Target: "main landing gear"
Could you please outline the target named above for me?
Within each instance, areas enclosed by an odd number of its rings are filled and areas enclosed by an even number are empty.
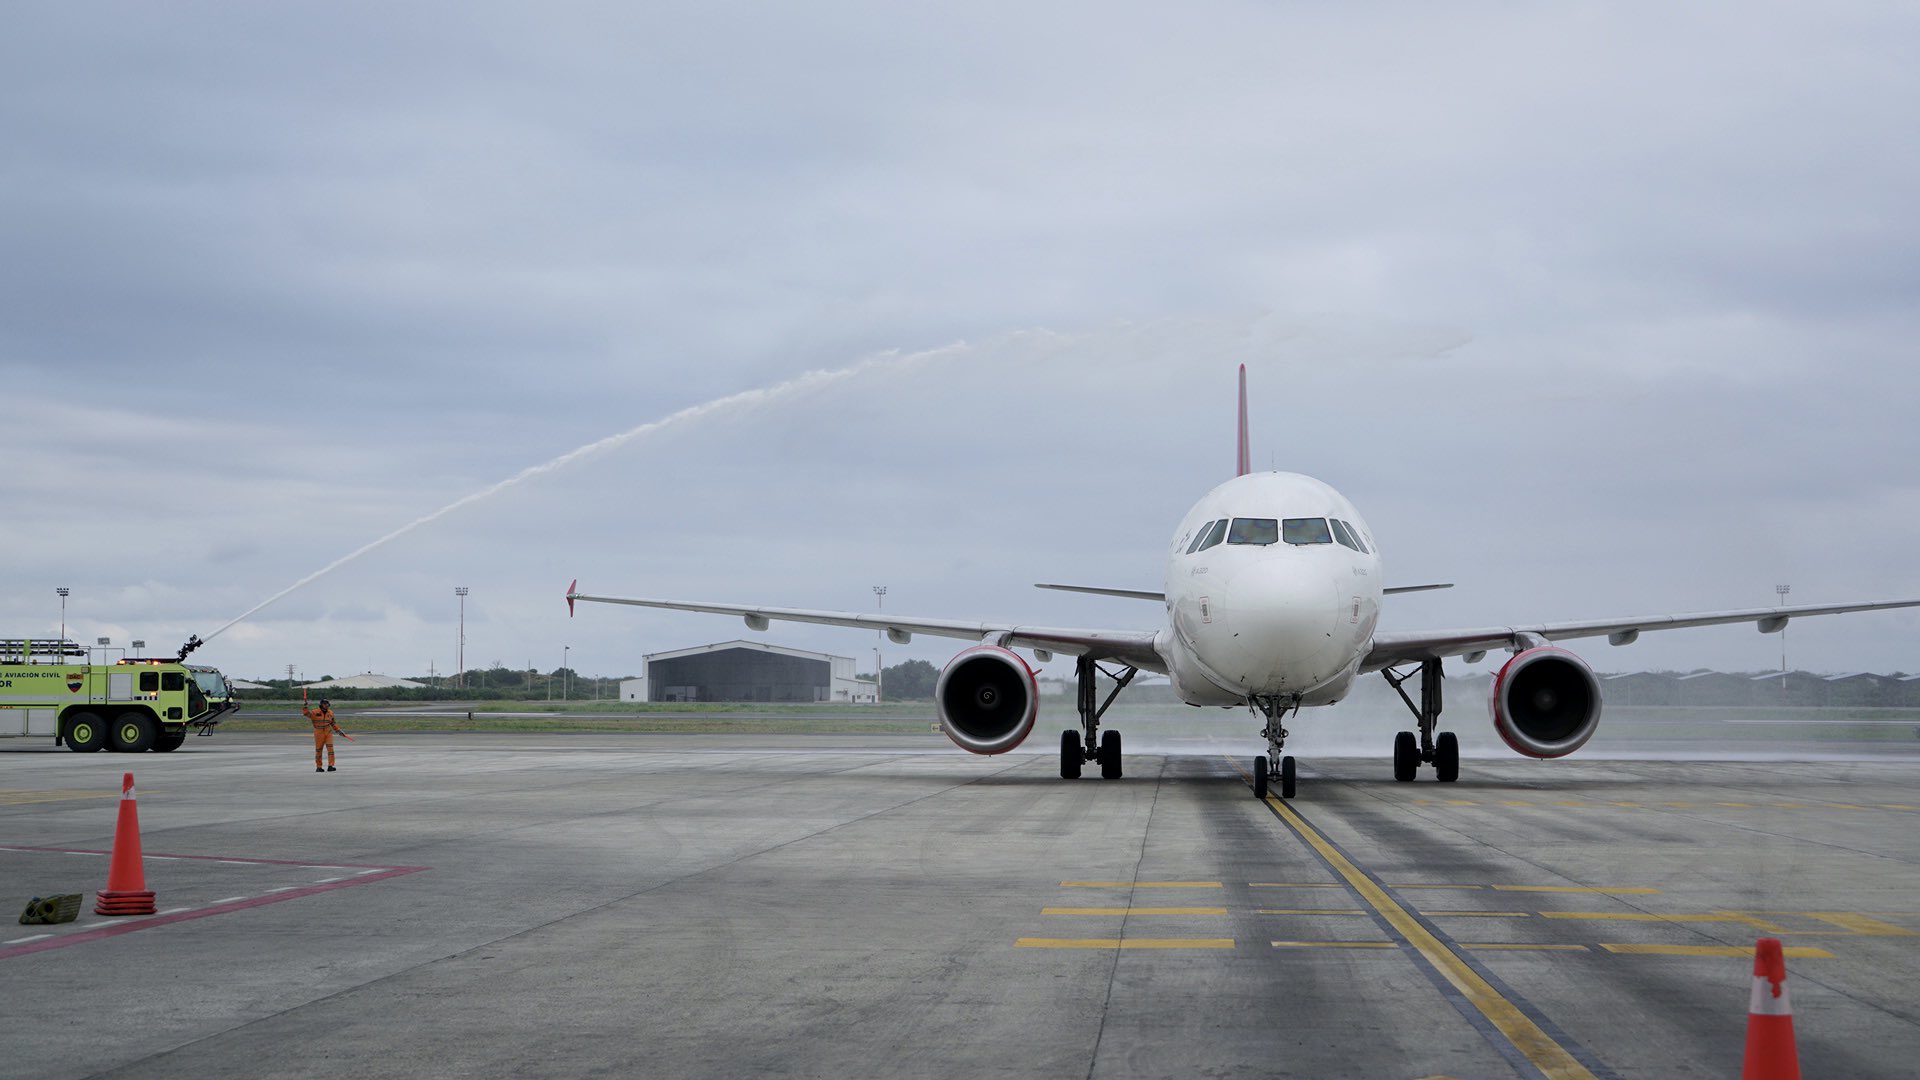
[[[1432,763],[1439,782],[1455,782],[1459,774],[1459,750],[1456,736],[1451,732],[1434,733],[1442,707],[1442,666],[1440,658],[1422,660],[1418,672],[1420,679],[1420,701],[1417,706],[1401,685],[1416,673],[1400,673],[1389,668],[1382,671],[1383,676],[1402,698],[1417,719],[1419,732],[1402,731],[1395,736],[1393,762],[1394,780],[1402,782],[1413,781],[1421,763]]]
[[[1083,731],[1064,730],[1061,739],[1061,775],[1063,779],[1079,779],[1084,762],[1098,761],[1102,779],[1119,779],[1122,775],[1122,740],[1119,732],[1112,730],[1100,734],[1098,721],[1121,691],[1137,673],[1137,668],[1129,666],[1117,672],[1101,668],[1093,659],[1081,657],[1076,660],[1077,702]],[[1103,673],[1116,684],[1103,702],[1098,700],[1096,678]]]
[[[1266,716],[1266,725],[1263,733],[1268,741],[1268,752],[1254,761],[1254,791],[1256,798],[1264,800],[1268,795],[1270,786],[1276,781],[1281,799],[1292,799],[1295,793],[1295,761],[1292,756],[1283,754],[1284,742],[1288,734],[1284,726],[1285,716],[1299,709],[1298,698],[1254,697],[1249,703]]]

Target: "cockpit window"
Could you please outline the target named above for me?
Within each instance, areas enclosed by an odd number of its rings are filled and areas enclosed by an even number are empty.
[[[1361,546],[1347,525],[1339,519],[1330,519],[1330,523],[1336,542],[1357,552],[1362,550]]]
[[[1265,546],[1277,542],[1280,536],[1277,519],[1233,518],[1226,540],[1230,544],[1256,545]]]
[[[1220,544],[1225,537],[1228,526],[1228,519],[1220,519],[1212,525],[1199,549],[1203,551]]]
[[[1334,541],[1326,518],[1299,518],[1297,519],[1285,519],[1281,524],[1281,537],[1287,544],[1296,545],[1330,544]]]
[[[1206,522],[1196,530],[1189,547],[1185,550],[1187,554],[1192,554],[1200,550],[1215,522]]]

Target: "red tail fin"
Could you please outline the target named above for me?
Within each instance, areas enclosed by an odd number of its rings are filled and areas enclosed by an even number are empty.
[[[1251,472],[1246,381],[1246,368],[1243,363],[1239,369],[1238,439],[1237,468],[1236,476],[1242,476]]]

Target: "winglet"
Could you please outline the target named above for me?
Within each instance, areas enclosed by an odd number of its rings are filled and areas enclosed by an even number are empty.
[[[1243,476],[1251,472],[1246,381],[1246,366],[1242,363],[1239,368],[1238,436],[1237,465],[1236,476]]]
[[[567,592],[566,598],[568,605],[570,619],[574,614],[574,607],[578,581],[574,579]]]

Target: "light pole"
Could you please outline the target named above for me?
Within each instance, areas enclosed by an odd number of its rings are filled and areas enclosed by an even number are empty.
[[[1784,621],[1780,629],[1781,641],[1781,687],[1784,696],[1787,690],[1787,664],[1786,641],[1786,629]],[[1777,584],[1775,588],[1778,598],[1779,605],[1783,607],[1786,597],[1790,592],[1791,586],[1786,584]]]
[[[875,702],[879,703],[882,699],[883,685],[883,660],[880,648],[876,645],[876,687]],[[873,591],[876,596],[876,611],[883,614],[884,609],[884,597],[888,591],[886,585],[872,586]],[[877,631],[877,637],[884,638],[884,627]]]
[[[462,586],[454,589],[459,601],[459,627],[457,643],[456,660],[459,684],[464,690],[464,602],[470,588]]]
[[[62,645],[64,645],[66,637],[65,615],[66,601],[71,589],[67,587],[57,587],[56,591],[61,601],[61,616],[60,639]]]
[[[568,699],[570,687],[570,677],[571,673],[568,667],[568,655],[570,651],[570,646],[563,646],[563,661],[561,675],[563,695],[563,701]]]

